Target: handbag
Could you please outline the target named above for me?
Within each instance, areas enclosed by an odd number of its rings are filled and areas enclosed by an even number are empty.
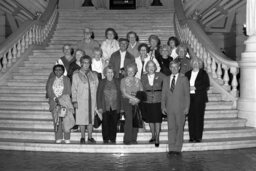
[[[59,109],[59,111],[58,116],[64,118],[65,117],[67,113],[67,109],[65,107],[61,106]]]
[[[94,118],[94,123],[93,127],[95,128],[99,128],[102,122],[102,121],[96,112]]]
[[[133,113],[133,128],[143,128],[143,122],[141,112],[138,105],[136,105],[132,107],[133,111],[132,109]]]

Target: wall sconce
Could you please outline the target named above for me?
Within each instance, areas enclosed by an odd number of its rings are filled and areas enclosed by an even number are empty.
[[[244,24],[242,30],[243,30],[243,34],[246,36],[249,36],[247,35],[246,24]]]

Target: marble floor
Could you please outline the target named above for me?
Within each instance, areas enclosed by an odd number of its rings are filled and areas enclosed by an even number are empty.
[[[142,170],[153,171],[166,171],[164,170],[173,171],[256,171],[256,148],[249,149],[232,150],[218,151],[192,152],[184,152],[179,156],[170,156],[165,153],[145,154],[96,154],[64,153],[32,152],[10,151],[6,151],[0,150],[0,171],[27,171],[31,170],[35,171],[39,170],[46,171],[50,170],[63,171],[99,171],[103,170],[120,171],[138,171]]]

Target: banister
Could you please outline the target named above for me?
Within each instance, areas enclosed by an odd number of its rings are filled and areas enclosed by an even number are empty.
[[[190,50],[193,54],[192,57],[195,56],[201,59],[204,63],[205,69],[208,73],[210,77],[212,85],[213,85],[221,92],[223,100],[230,100],[234,102],[234,108],[236,108],[236,103],[238,95],[237,85],[238,87],[237,75],[239,71],[239,66],[237,61],[232,60],[223,54],[214,44],[206,34],[199,24],[195,20],[189,19],[186,17],[181,0],[174,0],[175,11],[175,15],[174,17],[176,32],[182,43],[188,44]],[[232,77],[229,76],[232,75]]]
[[[57,8],[58,0],[50,0],[48,3],[47,7],[42,15],[36,20],[31,21],[27,21],[15,32],[6,40],[4,42],[0,47],[0,59],[2,59],[0,63],[0,76],[2,72],[6,72],[7,68],[12,66],[12,62],[16,62],[16,58],[19,58],[21,55],[21,53],[24,53],[25,49],[29,48],[31,44],[39,44],[43,42],[47,37],[53,26],[57,18]]]

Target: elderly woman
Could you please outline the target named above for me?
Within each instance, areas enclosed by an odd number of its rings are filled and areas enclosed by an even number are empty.
[[[161,43],[159,37],[156,35],[150,35],[148,39],[150,51],[149,53],[151,61],[154,58],[156,58],[158,62],[159,64],[160,62],[160,56],[161,58],[160,49],[160,45]]]
[[[76,49],[75,54],[75,59],[77,59],[70,64],[67,76],[70,78],[71,82],[72,82],[72,76],[74,72],[75,71],[80,69],[81,68],[80,59],[81,57],[85,55],[85,52],[81,49]]]
[[[177,55],[176,50],[180,43],[178,39],[179,38],[177,38],[173,36],[169,38],[167,42],[167,44],[170,48],[170,56],[174,59],[176,59],[178,57],[178,53]]]
[[[178,55],[178,56],[175,60],[175,61],[180,63],[180,73],[184,74],[190,70],[191,70],[190,59],[186,57],[187,53],[187,48],[183,45],[182,45],[178,47],[176,51]]]
[[[167,45],[162,45],[160,49],[161,56],[160,60],[161,72],[165,75],[167,76],[171,75],[171,70],[170,72],[169,66],[170,62],[174,59],[170,56],[169,57],[170,51],[170,47]]]
[[[92,39],[93,33],[93,32],[90,28],[86,28],[83,30],[84,36],[83,40],[79,41],[77,44],[77,48],[82,49],[84,52],[85,50],[86,55],[90,56],[91,58],[93,55],[93,49],[96,47],[100,47],[99,43],[96,40]]]
[[[65,70],[63,65],[56,64],[53,68],[54,77],[51,77],[49,80],[47,92],[49,96],[49,103],[50,107],[49,109],[51,113],[52,111],[55,129],[55,137],[56,143],[61,143],[63,139],[64,138],[65,143],[70,143],[70,130],[74,125],[74,120],[73,116],[74,110],[71,101],[70,97],[71,93],[71,86],[69,78],[63,75],[64,71]],[[61,110],[60,106],[64,106],[65,107],[67,112],[65,116],[60,117],[60,110]],[[71,118],[73,123],[70,123],[70,119]],[[63,136],[64,133],[64,137]]]
[[[140,54],[138,50],[139,42],[138,43],[139,39],[139,38],[136,32],[132,31],[131,31],[127,33],[127,36],[126,36],[129,41],[129,43],[127,51],[131,53],[135,58],[139,57]]]
[[[121,99],[120,82],[119,80],[114,78],[114,72],[112,67],[111,66],[107,66],[104,70],[104,74],[105,78],[101,81],[100,81],[97,92],[97,106],[99,113],[103,113],[102,126],[102,134],[104,143],[110,143],[108,142],[115,143],[116,141],[117,125],[118,117],[118,113],[120,113],[121,103]]]
[[[94,48],[93,52],[94,54],[92,60],[92,66],[91,64],[92,71],[98,72],[97,73],[99,81],[100,80],[102,79],[104,75],[103,76],[103,71],[106,64],[105,63],[105,62],[102,57],[102,52],[101,48]]]
[[[139,57],[135,58],[135,62],[137,66],[137,72],[135,76],[135,77],[140,79],[142,74],[146,73],[146,67],[145,67],[147,62],[150,60],[151,60],[149,53],[148,55],[149,49],[149,48],[147,44],[146,43],[142,43],[138,46],[138,50],[140,54]],[[156,58],[151,59],[153,60],[156,65],[157,68],[156,69],[158,73],[160,70],[161,69],[159,64]]]
[[[138,128],[133,128],[133,113],[134,105],[137,105],[140,101],[137,97],[136,99],[136,94],[138,91],[142,91],[143,89],[141,82],[138,78],[135,77],[135,72],[136,74],[137,70],[136,64],[133,63],[126,66],[126,70],[127,76],[121,80],[121,90],[123,98],[123,107],[125,114],[124,136],[124,144],[136,144],[137,142],[137,138]]]
[[[105,34],[106,40],[102,42],[101,47],[103,54],[103,58],[106,63],[108,63],[111,56],[113,52],[117,51],[118,49],[119,51],[119,42],[117,41],[118,37],[117,33],[116,32],[113,28],[108,28],[105,30]]]
[[[159,147],[159,138],[162,120],[161,103],[161,97],[163,80],[165,76],[161,73],[160,72],[156,72],[156,64],[151,60],[147,62],[146,66],[147,74],[142,75],[141,82],[142,82],[143,88],[147,95],[147,100],[143,103],[144,115],[145,121],[149,123],[150,129],[152,134],[152,138],[148,141],[151,143],[155,143],[155,147]]]
[[[83,144],[85,143],[85,127],[87,124],[88,136],[88,142],[91,143],[96,143],[96,142],[92,136],[93,127],[94,121],[94,114],[96,107],[96,94],[98,85],[98,81],[97,74],[93,72],[90,70],[91,62],[91,57],[90,57],[86,55],[80,58],[81,68],[79,71],[74,72],[72,80],[72,99],[74,106],[76,109],[76,124],[80,126],[81,132],[81,136],[80,143]]]
[[[189,71],[185,74],[188,79],[190,83],[190,107],[188,116],[189,134],[190,138],[189,142],[201,142],[202,138],[204,123],[204,117],[206,102],[208,102],[207,91],[209,88],[210,84],[208,75],[205,70],[202,69],[203,65],[203,62],[198,58],[193,58],[191,61],[191,65],[193,69]]]

